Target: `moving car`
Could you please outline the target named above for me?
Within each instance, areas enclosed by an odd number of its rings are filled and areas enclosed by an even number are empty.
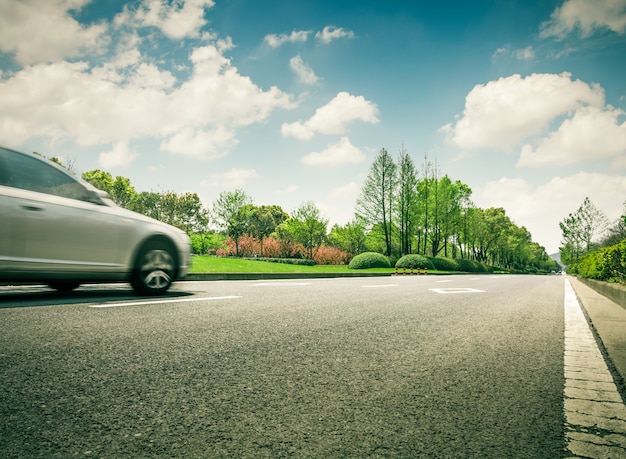
[[[70,291],[85,283],[122,281],[130,283],[137,293],[144,295],[156,295],[166,292],[174,280],[185,276],[190,263],[191,247],[188,235],[177,228],[117,206],[109,198],[107,194],[78,179],[51,161],[41,157],[0,147],[0,283],[40,282],[60,291]]]

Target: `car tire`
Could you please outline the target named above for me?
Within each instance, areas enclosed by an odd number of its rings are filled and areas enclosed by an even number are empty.
[[[49,287],[60,292],[69,292],[79,287],[80,283],[75,281],[52,281],[48,283]]]
[[[131,285],[138,294],[145,295],[159,295],[165,293],[172,284],[175,273],[175,259],[171,247],[165,243],[156,241],[148,243],[140,252],[134,271],[131,278]]]

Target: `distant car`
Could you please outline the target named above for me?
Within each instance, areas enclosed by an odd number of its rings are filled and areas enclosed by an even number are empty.
[[[190,263],[191,245],[187,233],[167,224],[119,207],[109,199],[107,194],[78,179],[51,161],[37,156],[0,147],[0,283],[44,283],[57,290],[70,291],[85,283],[116,282],[129,282],[137,293],[144,295],[157,295],[166,292],[174,280],[185,276]]]

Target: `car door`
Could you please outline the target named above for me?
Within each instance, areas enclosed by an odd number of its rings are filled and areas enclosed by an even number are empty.
[[[4,211],[10,215],[11,229],[8,239],[11,257],[11,270],[28,273],[78,273],[88,277],[99,273],[120,271],[119,236],[122,228],[130,223],[108,212],[109,208],[81,183],[66,173],[44,160],[14,152],[4,154],[5,164],[10,173],[10,187],[4,193]]]

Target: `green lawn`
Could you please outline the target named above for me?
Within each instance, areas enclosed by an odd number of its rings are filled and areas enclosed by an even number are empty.
[[[193,256],[190,271],[192,273],[338,273],[377,272],[388,273],[393,272],[393,268],[378,268],[359,270],[348,269],[347,265],[340,266],[330,265],[305,266],[288,264],[259,261],[237,258],[226,258],[210,256]]]

